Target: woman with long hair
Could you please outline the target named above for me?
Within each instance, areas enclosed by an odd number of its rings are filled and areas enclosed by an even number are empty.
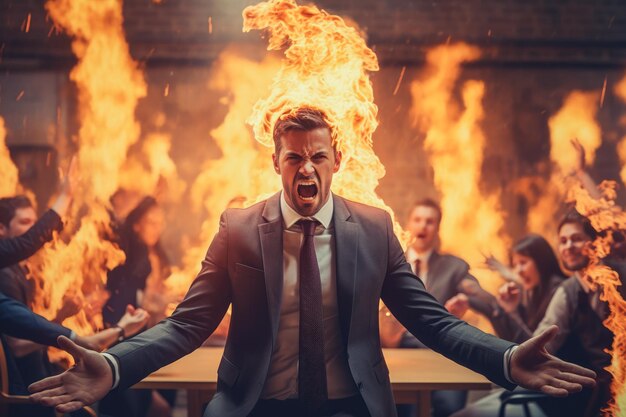
[[[494,329],[500,337],[517,343],[521,343],[529,338],[540,322],[553,295],[557,288],[566,277],[561,268],[555,254],[550,245],[542,236],[535,234],[529,234],[517,242],[512,248],[510,258],[512,270],[518,278],[517,282],[508,282],[501,287],[496,298],[499,305],[492,314],[491,321]]]
[[[149,196],[142,199],[135,208],[131,210],[119,230],[119,244],[126,256],[126,261],[108,273],[107,288],[110,296],[102,311],[105,325],[109,326],[117,322],[128,304],[137,307],[141,307],[150,313],[149,327],[164,318],[167,305],[164,282],[170,273],[170,263],[166,254],[161,245],[160,240],[164,225],[164,213],[155,198]],[[122,393],[111,394],[101,402],[100,409],[103,414],[112,416],[153,417],[166,417],[171,415],[171,410],[174,404],[176,391],[172,390],[130,390]]]

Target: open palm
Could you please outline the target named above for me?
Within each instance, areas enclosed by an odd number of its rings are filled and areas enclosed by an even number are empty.
[[[58,412],[65,413],[72,412],[97,401],[106,395],[111,388],[113,379],[111,369],[106,360],[100,353],[82,348],[64,336],[59,336],[58,341],[59,347],[71,354],[75,361],[75,366],[58,375],[41,380],[29,386],[32,400],[42,405],[55,407]]]
[[[563,397],[573,393],[581,391],[583,387],[593,387],[595,383],[596,373],[588,369],[562,360],[552,355],[547,351],[546,346],[558,333],[558,326],[551,326],[542,333],[519,345],[512,355],[511,360],[511,378],[519,385],[525,388],[540,391],[551,396]]]

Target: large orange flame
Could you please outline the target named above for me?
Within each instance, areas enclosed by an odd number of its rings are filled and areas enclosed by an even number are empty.
[[[611,388],[612,398],[605,415],[610,416],[623,416],[626,411],[626,302],[622,296],[620,290],[622,283],[617,273],[602,263],[602,259],[608,255],[613,242],[611,233],[602,233],[613,230],[626,230],[626,213],[615,202],[616,195],[615,190],[616,186],[614,182],[605,181],[600,186],[602,197],[598,199],[591,198],[586,189],[579,185],[570,189],[570,196],[575,201],[577,210],[589,218],[594,228],[601,234],[596,240],[590,253],[590,262],[587,268],[585,278],[593,290],[599,287],[601,294],[601,300],[608,302],[610,314],[603,324],[614,334],[613,344],[609,352],[612,357],[612,362],[608,370],[613,376]]]
[[[4,119],[0,116],[0,169],[3,173],[0,177],[0,197],[5,197],[12,196],[16,194],[19,181],[18,178],[18,170],[12,161],[8,147],[6,145],[5,140],[7,132],[4,123]]]
[[[461,43],[451,45],[443,45],[430,50],[426,55],[427,67],[427,77],[411,82],[412,106],[411,113],[419,129],[425,133],[424,145],[434,172],[435,186],[441,196],[441,205],[443,213],[440,234],[443,249],[462,256],[474,267],[480,266],[484,260],[484,253],[490,253],[501,259],[505,257],[509,240],[503,232],[503,214],[499,205],[499,194],[486,192],[481,187],[481,172],[486,139],[479,125],[484,116],[482,101],[484,93],[484,82],[471,80],[462,85],[462,104],[456,101],[453,93],[459,77],[462,63],[479,58],[480,51],[474,47]],[[496,275],[476,268],[472,271],[477,274],[483,286],[492,291],[501,283]]]
[[[572,138],[577,138],[585,151],[586,164],[591,164],[595,158],[595,152],[601,143],[601,130],[596,119],[600,94],[595,92],[573,91],[566,97],[562,106],[549,120],[550,138],[551,145],[550,158],[553,163],[551,178],[546,184],[541,197],[530,209],[528,217],[528,226],[531,231],[546,236],[554,236],[554,220],[567,192],[565,177],[578,167],[577,155],[571,143]]]
[[[624,136],[618,144],[617,149],[618,155],[622,164],[622,167],[620,172],[620,176],[623,183],[626,184],[626,136]],[[620,82],[615,86],[614,90],[616,95],[621,98],[621,100],[626,104],[626,76],[624,76]],[[626,127],[626,116],[623,116],[621,120],[621,125]]]
[[[117,0],[48,0],[45,6],[56,25],[72,37],[72,48],[79,61],[69,75],[78,87],[80,126],[77,142],[79,170],[82,176],[72,216],[77,222],[76,230],[71,227],[66,228],[70,234],[74,232],[69,242],[59,240],[44,249],[34,262],[34,273],[40,281],[36,310],[46,316],[51,318],[61,306],[65,293],[73,294],[81,300],[84,308],[78,315],[67,320],[66,324],[80,332],[89,332],[102,325],[98,310],[107,295],[103,289],[106,279],[106,271],[123,261],[124,254],[105,237],[111,235],[109,214],[106,209],[109,198],[118,187],[120,171],[130,145],[137,140],[140,130],[134,114],[137,101],[147,93],[143,76],[132,59],[124,35],[122,23],[122,2]]]
[[[248,7],[244,11],[244,31],[265,30],[269,33],[269,50],[285,50],[282,65],[271,86],[270,95],[257,102],[248,122],[253,126],[256,139],[262,144],[269,147],[273,145],[272,134],[273,127],[279,116],[303,105],[324,110],[333,129],[333,138],[337,147],[343,154],[342,166],[332,185],[333,191],[352,200],[383,208],[393,215],[392,211],[375,192],[379,179],[384,176],[385,170],[372,148],[372,135],[377,125],[377,107],[373,101],[373,91],[368,73],[379,69],[376,56],[356,29],[347,25],[342,18],[330,14],[313,6],[298,6],[294,0],[272,0]],[[408,236],[396,221],[393,229],[405,244]]]
[[[203,257],[212,237],[218,228],[220,214],[234,200],[239,205],[252,203],[259,197],[277,190],[280,186],[279,178],[270,167],[272,149],[261,145],[255,141],[251,130],[244,124],[254,104],[262,95],[267,93],[267,87],[279,69],[279,61],[270,55],[260,62],[242,57],[234,48],[227,48],[219,57],[210,76],[209,89],[223,95],[222,102],[230,107],[221,125],[210,132],[221,152],[220,158],[206,162],[191,188],[192,207],[197,210],[204,207],[207,215],[195,245],[185,249],[182,269],[176,269],[166,283],[173,294],[184,294],[197,271],[199,262]]]

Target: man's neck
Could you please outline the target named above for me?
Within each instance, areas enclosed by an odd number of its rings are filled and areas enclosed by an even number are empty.
[[[422,248],[416,248],[414,245],[410,247],[416,255],[420,257],[423,257],[429,255],[434,251],[434,247]]]

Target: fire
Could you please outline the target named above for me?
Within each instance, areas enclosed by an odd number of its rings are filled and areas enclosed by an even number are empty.
[[[177,269],[165,283],[173,294],[184,294],[197,272],[199,261],[203,259],[207,248],[219,225],[219,216],[232,200],[240,197],[248,203],[252,203],[260,196],[265,196],[280,188],[280,179],[270,168],[272,149],[258,144],[245,122],[254,103],[264,94],[279,68],[279,61],[271,55],[259,62],[242,57],[234,48],[224,50],[214,65],[208,86],[212,90],[224,95],[221,101],[230,108],[221,125],[210,132],[222,154],[219,159],[207,161],[191,187],[192,207],[197,211],[201,208],[206,209],[207,215],[195,245],[186,249],[182,269]],[[235,201],[241,205],[243,201]]]
[[[613,346],[609,351],[612,357],[612,363],[608,370],[612,374],[613,378],[611,387],[612,399],[606,412],[606,416],[622,416],[626,411],[626,319],[626,302],[622,296],[619,288],[622,284],[618,275],[615,271],[602,264],[602,259],[609,254],[612,243],[612,234],[603,232],[626,229],[626,213],[615,202],[616,195],[615,190],[616,186],[614,182],[605,181],[601,185],[602,198],[598,199],[591,198],[586,190],[580,185],[571,189],[571,198],[575,201],[577,210],[589,218],[593,226],[601,234],[594,243],[592,249],[589,254],[591,259],[586,271],[586,279],[593,289],[600,287],[602,300],[608,302],[610,314],[603,324],[614,334]]]
[[[82,176],[71,216],[77,222],[66,227],[66,237],[47,246],[32,263],[32,270],[39,281],[35,310],[50,318],[61,306],[64,294],[69,293],[79,298],[83,308],[79,314],[67,320],[65,324],[82,334],[101,326],[100,308],[105,299],[106,270],[124,261],[124,254],[106,238],[111,235],[110,217],[106,209],[109,198],[120,184],[120,173],[128,148],[137,140],[140,130],[134,114],[137,101],[147,93],[142,74],[130,55],[122,27],[122,1],[112,0],[93,1],[87,0],[49,0],[44,4],[55,25],[72,37],[72,48],[79,62],[70,73],[70,78],[77,84],[80,113],[80,128],[77,140],[79,171]]]
[[[375,192],[379,179],[384,176],[385,170],[372,148],[372,135],[377,125],[377,107],[373,101],[373,90],[368,73],[379,69],[376,55],[366,44],[358,30],[347,25],[342,18],[330,14],[313,6],[298,6],[294,0],[272,0],[244,8],[244,31],[257,30],[268,31],[269,50],[285,50],[282,64],[271,86],[269,95],[256,103],[248,122],[252,125],[256,139],[261,144],[268,147],[273,146],[272,133],[273,127],[280,114],[298,107],[306,106],[322,109],[326,114],[333,129],[333,139],[337,147],[343,154],[342,167],[336,177],[332,187],[334,192],[352,200],[383,208],[393,216],[393,212]],[[408,236],[395,221],[394,230],[406,245]]]
[[[434,180],[436,188],[440,194],[443,214],[440,232],[443,249],[462,256],[472,267],[479,267],[484,261],[484,253],[490,253],[501,259],[505,259],[509,242],[503,232],[503,214],[499,207],[499,194],[489,193],[480,188],[482,163],[486,139],[479,125],[484,116],[482,101],[484,93],[484,82],[474,80],[466,81],[462,87],[462,105],[454,99],[453,92],[459,76],[462,63],[479,58],[480,51],[474,47],[460,43],[440,46],[430,50],[426,55],[428,75],[424,79],[411,82],[411,91],[413,102],[411,113],[418,128],[425,133],[424,145],[434,170]],[[500,281],[496,276],[483,270],[480,275],[481,284],[489,290],[495,290]]]
[[[550,158],[553,163],[551,178],[547,183],[541,197],[531,209],[528,218],[528,226],[531,231],[548,236],[554,236],[554,220],[566,194],[565,177],[574,171],[578,165],[578,156],[571,143],[572,138],[577,138],[585,150],[586,164],[592,164],[595,157],[595,152],[601,143],[601,130],[596,119],[596,114],[598,109],[599,93],[593,92],[572,91],[566,98],[560,110],[549,119],[549,123],[551,147]]]
[[[617,151],[622,164],[622,168],[620,172],[620,176],[623,183],[626,184],[626,136],[624,136],[619,143],[617,147]],[[622,101],[626,103],[626,76],[614,87],[615,94],[622,99]],[[626,127],[626,116],[621,119],[621,124]]]
[[[18,177],[18,170],[12,161],[8,147],[6,145],[5,140],[7,133],[4,122],[4,118],[0,117],[0,169],[2,172],[2,176],[0,176],[0,197],[5,197],[12,196],[16,194],[19,182]]]
[[[154,132],[149,134],[143,139],[140,150],[127,158],[121,170],[119,186],[125,190],[138,195],[158,195],[163,184],[167,184],[168,197],[172,199],[178,199],[186,189],[186,183],[179,178],[176,166],[170,155],[171,143],[171,135],[160,132]]]

